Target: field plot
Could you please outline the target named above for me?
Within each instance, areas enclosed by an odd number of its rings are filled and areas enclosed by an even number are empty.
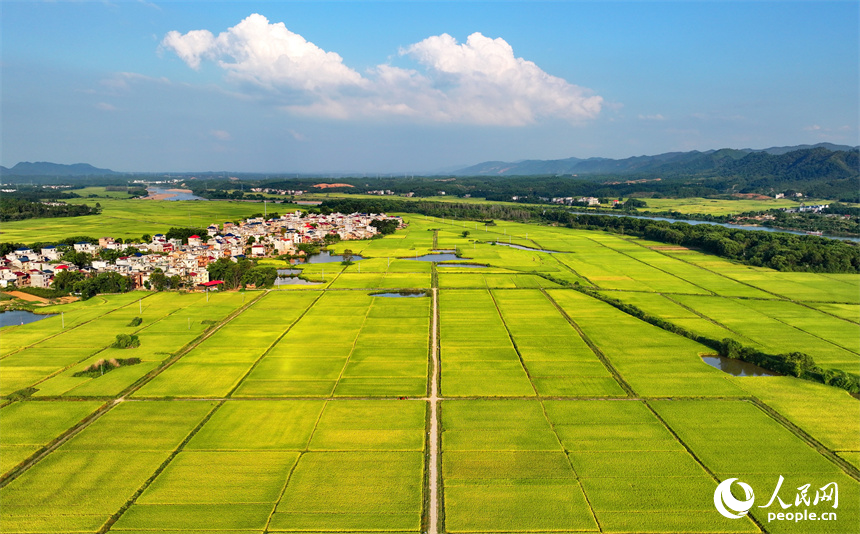
[[[330,288],[335,289],[429,289],[431,284],[431,262],[383,258],[373,258],[359,261],[345,268],[343,272],[331,283]]]
[[[133,350],[125,349],[107,348],[94,356],[39,384],[35,396],[111,396],[116,395],[208,329],[213,324],[219,322],[241,305],[243,298],[240,293],[215,293],[208,299],[202,294],[161,293],[155,295],[140,304],[146,315],[155,314],[159,308],[169,310],[165,316],[142,322],[136,333],[140,338],[141,346]],[[142,363],[119,368],[101,376],[72,376],[101,359],[123,358],[138,357]],[[139,316],[139,309],[132,304],[108,316],[112,323],[103,325],[109,331],[123,332],[130,329],[126,326],[133,318]]]
[[[240,397],[341,396],[422,396],[426,391],[426,384],[429,346],[429,298],[398,298],[376,297],[357,291],[330,291],[325,293],[290,331],[271,348],[240,385],[233,396]]]
[[[212,531],[246,529],[260,531],[264,528],[302,451],[306,448],[324,406],[324,401],[228,401],[223,404],[119,520],[115,529],[134,531],[206,529]]]
[[[721,517],[713,506],[713,494],[717,484],[641,401],[545,401],[546,413],[561,441],[603,532],[758,532],[758,528],[749,520],[734,521]]]
[[[268,531],[342,531],[379,530],[418,531],[421,525],[424,462],[423,455],[426,404],[422,402],[389,400],[332,400],[327,402],[306,452],[301,457],[270,520]]]
[[[628,238],[620,238],[616,236],[600,237],[600,243],[627,256],[691,283],[704,290],[706,294],[710,292],[724,296],[748,297],[757,298],[775,298],[771,294],[723,275],[721,268],[709,270],[681,260],[685,256],[671,255],[663,253],[666,248],[665,244],[632,237]],[[677,292],[665,287],[657,290],[668,293]],[[733,265],[727,260],[709,256],[728,265]],[[699,290],[694,293],[704,293]]]
[[[83,307],[79,308],[89,320],[81,322],[81,315],[77,316],[77,325],[64,328],[54,322],[44,325],[45,321],[53,321],[56,317],[14,328],[24,336],[29,336],[33,333],[40,333],[44,339],[4,357],[0,362],[0,395],[5,395],[29,387],[34,387],[45,395],[59,395],[80,384],[81,380],[67,380],[59,386],[55,383],[47,384],[46,379],[92,357],[97,360],[115,340],[117,334],[136,334],[154,322],[160,321],[175,310],[169,303],[176,297],[170,295],[142,297],[141,293],[136,293],[139,302],[127,303],[132,299],[127,296],[113,301],[114,307],[103,306]],[[121,351],[122,356],[116,355],[115,351],[107,350],[111,357],[133,357],[128,351]],[[131,319],[137,316],[144,320],[139,326],[129,326]],[[114,371],[124,377],[127,373],[126,368]],[[133,375],[137,370],[130,366]],[[137,367],[146,366],[140,363]],[[76,311],[69,315],[77,315]]]
[[[735,338],[747,345],[757,345],[755,342],[728,329],[707,318],[701,316],[674,301],[671,296],[665,296],[658,293],[607,291],[606,296],[635,306],[651,315],[665,319],[694,333],[718,340],[730,337]]]
[[[593,232],[592,236],[583,239],[578,252],[565,255],[558,255],[558,260],[566,264],[601,288],[607,289],[655,291],[673,293],[698,294],[709,294],[709,290],[659,268],[646,261],[627,254],[628,250],[640,254],[650,252],[613,235]],[[687,274],[688,279],[695,280],[694,276]]]
[[[749,402],[710,400],[689,401],[654,401],[653,407],[692,452],[721,480],[734,477],[749,484],[753,489],[757,498],[750,514],[761,522],[771,532],[827,532],[842,533],[856,531],[857,518],[860,513],[860,484],[823,456]],[[768,512],[793,512],[804,506],[817,513],[834,511],[833,502],[822,502],[810,507],[817,490],[833,482],[838,484],[839,495],[837,520],[809,522],[768,522]],[[810,505],[795,499],[804,484],[808,484]],[[777,501],[767,502],[774,493],[789,506],[783,506]],[[780,476],[784,477],[786,483],[776,492]]]
[[[439,296],[440,307],[441,387],[444,396],[534,396],[535,391],[522,365],[490,293],[485,290],[442,290]]]
[[[832,451],[843,452],[860,451],[860,403],[844,390],[808,381],[800,380],[789,377],[738,377],[733,379],[738,385],[782,415]]]
[[[597,524],[569,462],[555,433],[544,415],[540,402],[524,400],[463,400],[442,402],[442,472],[445,507],[445,527],[447,532],[575,531],[598,531]]]
[[[100,295],[85,301],[78,301],[68,304],[41,308],[38,313],[53,314],[54,316],[42,319],[37,322],[18,326],[10,326],[1,328],[2,338],[0,345],[0,357],[4,357],[11,353],[33,344],[44,340],[48,337],[64,333],[127,304],[149,296],[151,293],[139,292],[131,292],[126,294],[110,295]]]
[[[626,394],[576,331],[543,293],[534,290],[516,291],[497,290],[492,293],[532,382],[541,396],[625,396]]]
[[[738,335],[753,341],[768,351],[779,353],[798,351],[804,352],[812,356],[817,364],[826,368],[836,368],[856,373],[860,367],[860,359],[856,348],[858,325],[822,313],[795,303],[752,300],[727,299],[717,297],[675,296],[674,299],[718,322]],[[847,348],[852,342],[856,346],[853,351]]]
[[[651,198],[645,200],[648,207],[644,210],[651,211],[674,211],[682,213],[721,215],[728,215],[742,213],[748,211],[763,211],[780,208],[793,207],[799,205],[796,201],[789,199],[748,199],[744,198],[720,199],[698,198],[691,198],[673,199],[667,198],[663,199]]]
[[[103,403],[92,401],[79,402],[47,403],[19,402],[0,408],[0,474],[4,474],[97,409]]]
[[[1,515],[4,532],[95,532],[115,513],[121,508],[170,455],[192,430],[216,405],[211,402],[131,402],[121,403],[51,454],[0,490],[3,505]]]
[[[765,267],[755,267],[728,261],[719,257],[689,250],[667,250],[661,251],[667,255],[678,258],[707,270],[711,271],[775,296],[795,300],[826,303],[841,303],[856,304],[860,303],[860,280],[856,275],[846,274],[827,274],[796,272],[779,272]],[[732,295],[717,291],[718,294]]]
[[[407,229],[401,229],[383,239],[374,239],[370,240],[342,242],[329,248],[339,253],[346,249],[351,249],[355,253],[365,257],[380,258],[408,258],[429,253],[433,247],[433,225],[422,216],[411,214],[401,214],[408,225]]]
[[[537,275],[514,273],[483,272],[479,269],[469,269],[470,272],[451,272],[447,269],[441,268],[438,276],[440,288],[546,288],[561,287],[557,284]]]
[[[860,323],[860,306],[848,304],[828,303],[812,303],[810,306],[825,312],[851,321],[855,323]]]
[[[166,233],[170,227],[206,227],[211,224],[237,220],[261,212],[259,203],[208,201],[165,201],[134,199],[71,199],[66,202],[73,204],[87,204],[93,207],[97,201],[103,209],[100,215],[43,219],[35,226],[32,221],[14,221],[4,223],[0,237],[1,241],[31,243],[39,241],[43,242],[84,235],[96,238],[105,235],[126,238],[140,238],[142,234]],[[278,208],[284,212],[299,207],[294,205],[283,205]]]
[[[668,332],[632,317],[607,304],[577,292],[565,290],[548,290],[548,294],[560,305],[591,340],[606,356],[621,376],[632,388],[635,393],[642,396],[741,396],[746,394],[730,381],[728,375],[706,364],[701,360],[700,355],[713,353],[711,349],[680,336]]]
[[[254,364],[283,334],[319,296],[320,292],[270,292],[259,299],[237,317],[198,345],[174,364],[158,375],[134,394],[138,397],[223,397],[228,395],[252,368]]]

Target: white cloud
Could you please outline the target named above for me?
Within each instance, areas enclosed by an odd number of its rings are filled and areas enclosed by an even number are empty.
[[[210,135],[216,139],[222,141],[227,141],[231,139],[231,135],[227,131],[223,130],[210,130]]]
[[[661,114],[645,115],[641,114],[637,116],[639,120],[655,121],[663,121],[667,119]]]
[[[815,124],[804,128],[805,131],[818,131],[822,129],[823,128],[819,125]]]
[[[502,38],[493,39],[474,32],[463,45],[447,34],[431,37],[400,50],[400,56],[415,60],[422,71],[383,64],[369,70],[365,77],[345,65],[340,55],[326,51],[287,29],[283,23],[270,23],[263,15],[253,14],[216,37],[207,30],[195,30],[184,34],[169,32],[162,41],[162,49],[173,51],[194,70],[199,69],[203,60],[215,61],[227,74],[229,79],[262,88],[269,99],[273,97],[280,102],[279,106],[293,113],[342,119],[371,116],[401,116],[423,121],[518,126],[533,123],[540,119],[557,118],[576,123],[595,118],[604,104],[603,99],[588,90],[546,73],[534,63],[515,56],[512,47]]]
[[[203,58],[214,60],[235,79],[246,81],[271,89],[282,87],[312,91],[325,87],[361,83],[361,75],[344,65],[341,57],[333,52],[327,52],[287,29],[283,23],[270,24],[266,17],[258,14],[252,14],[235,26],[215,37],[209,30],[194,30],[184,34],[174,31],[169,32],[162,42],[162,47],[173,51],[194,70],[198,69]]]
[[[172,31],[167,34],[161,43],[164,48],[173,50],[177,55],[193,69],[198,70],[200,66],[201,58],[205,55],[210,55],[215,44],[215,39],[212,33],[207,30],[193,30],[183,35],[176,31]]]
[[[95,107],[100,110],[105,111],[116,111],[117,109],[114,105],[104,102],[100,102],[96,104],[95,103]]]

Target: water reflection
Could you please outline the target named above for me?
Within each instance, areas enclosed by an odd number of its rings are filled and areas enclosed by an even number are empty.
[[[736,359],[728,358],[717,355],[711,355],[707,356],[702,356],[702,360],[709,365],[733,376],[780,376],[778,373],[768,370],[748,362]]]
[[[520,250],[541,252],[554,254],[555,253],[568,253],[568,252],[543,249],[534,248],[510,243],[505,243],[496,241],[495,244],[509,247],[514,248]]]
[[[452,263],[441,263],[437,266],[439,267],[462,268],[486,268],[489,266],[478,264]]]
[[[451,253],[438,253],[434,254],[425,254],[425,255],[406,258],[405,259],[416,261],[426,261],[433,262],[450,261],[459,259],[455,254]]]
[[[28,311],[18,310],[0,312],[0,327],[26,324],[38,321],[56,315],[36,314]]]
[[[333,263],[339,263],[344,261],[344,255],[334,255],[329,251],[321,251],[320,253],[312,255],[307,258],[306,263],[310,264]],[[354,262],[363,260],[364,258],[357,255],[353,255],[350,260]]]

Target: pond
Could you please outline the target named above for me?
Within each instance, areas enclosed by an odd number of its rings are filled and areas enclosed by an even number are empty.
[[[454,263],[441,263],[437,266],[439,267],[462,268],[487,268],[487,265],[476,264]]]
[[[510,243],[505,243],[496,241],[495,244],[509,247],[521,250],[531,251],[535,251],[554,254],[555,253],[568,253],[568,252],[543,249],[534,248]]]
[[[298,275],[302,273],[302,269],[278,269],[277,272],[278,276],[293,276]]]
[[[453,253],[437,253],[433,254],[425,254],[425,255],[406,258],[401,258],[404,259],[418,261],[438,262],[445,261],[450,261],[460,259]]]
[[[290,285],[319,285],[323,282],[312,282],[301,278],[295,277],[280,277],[275,280],[274,284],[275,286]]]
[[[0,327],[26,324],[38,321],[56,315],[40,314],[36,314],[28,311],[18,310],[11,311],[0,312]]]
[[[384,293],[373,293],[369,295],[375,297],[400,298],[414,298],[427,297],[427,294],[424,292],[388,292]]]
[[[344,261],[344,255],[334,255],[329,251],[321,251],[320,253],[312,255],[307,258],[306,263],[312,264],[331,263],[340,263]],[[354,262],[363,260],[364,258],[358,255],[353,255],[351,259]]]
[[[702,360],[709,365],[733,376],[780,376],[778,373],[768,370],[748,362],[717,355],[711,355],[707,356],[702,356]]]

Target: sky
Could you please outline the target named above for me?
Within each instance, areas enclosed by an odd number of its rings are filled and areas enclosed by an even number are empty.
[[[639,1],[465,2],[155,1],[13,1],[0,1],[0,164],[10,167],[21,161],[81,162],[125,172],[394,173],[435,173],[492,160],[628,157],[678,151],[781,146],[819,143],[860,144],[860,4],[856,1]]]

